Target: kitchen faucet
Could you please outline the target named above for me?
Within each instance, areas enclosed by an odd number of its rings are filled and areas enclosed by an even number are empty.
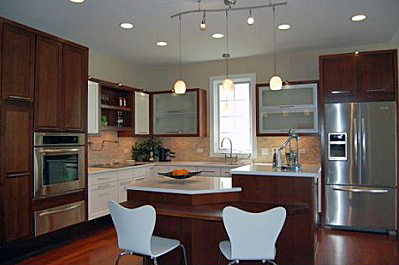
[[[287,166],[280,166],[287,169],[301,170],[301,166],[299,162],[300,156],[300,151],[299,153],[300,145],[300,137],[298,134],[294,134],[292,129],[290,129],[289,132],[289,136],[287,140],[282,144],[280,148],[278,148],[278,152],[282,151],[289,143],[289,153],[286,153]],[[293,140],[295,137],[297,145],[296,152],[297,153],[294,153],[293,146]]]
[[[230,153],[229,157],[231,160],[233,159],[232,150],[232,142],[230,138],[228,137],[224,137],[221,142],[221,147],[223,147],[223,143],[225,139],[226,140],[227,139],[230,143]],[[225,159],[225,163],[227,164],[227,159],[226,152],[224,155]],[[237,154],[235,157],[235,162],[237,162]],[[230,160],[231,165],[233,161],[231,161]]]

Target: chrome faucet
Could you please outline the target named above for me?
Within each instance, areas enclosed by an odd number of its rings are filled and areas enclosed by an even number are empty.
[[[232,142],[230,138],[228,137],[224,137],[221,142],[221,147],[223,147],[224,140],[226,140],[227,139],[230,143],[230,153],[229,157],[232,161],[233,157],[232,152]],[[226,152],[224,155],[225,159],[225,163],[227,164],[227,159]],[[235,162],[237,162],[237,155],[235,158]],[[232,163],[232,162],[233,161],[229,162]]]
[[[294,134],[292,129],[290,129],[289,132],[289,136],[288,138],[282,145],[278,150],[279,152],[282,150],[289,144],[289,153],[286,154],[287,166],[281,166],[290,169],[300,170],[301,166],[299,162],[300,160],[300,137],[298,134]],[[296,151],[296,153],[294,153],[293,144],[293,139],[296,139],[297,146]]]

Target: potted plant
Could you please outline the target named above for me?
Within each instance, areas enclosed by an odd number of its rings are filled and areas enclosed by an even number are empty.
[[[132,159],[136,160],[137,161],[149,161],[151,151],[153,152],[153,156],[156,157],[159,155],[159,150],[162,146],[162,142],[158,139],[151,137],[153,138],[147,138],[142,141],[138,142],[136,142],[134,146],[132,148]]]

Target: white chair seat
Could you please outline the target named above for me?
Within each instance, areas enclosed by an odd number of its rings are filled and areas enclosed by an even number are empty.
[[[151,251],[153,255],[155,258],[163,255],[178,247],[180,245],[180,241],[178,240],[160,237],[154,236],[152,236],[151,241]]]
[[[231,251],[231,245],[230,241],[226,240],[227,241],[221,241],[219,244],[219,248],[222,253],[225,257],[226,259],[231,260],[232,260]],[[273,255],[267,256],[265,255],[261,257],[258,257],[255,255],[251,257],[247,258],[247,260],[259,260],[263,259],[268,260],[274,260],[275,258],[276,253],[276,249],[275,247]],[[251,255],[250,252],[249,255]]]
[[[231,245],[230,241],[226,241],[228,240],[224,241],[221,241],[219,244],[220,252],[221,250],[222,254],[227,258],[225,259],[231,260]]]

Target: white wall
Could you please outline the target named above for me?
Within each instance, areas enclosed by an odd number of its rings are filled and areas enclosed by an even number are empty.
[[[151,80],[151,71],[149,71],[148,67],[139,67],[135,65],[131,62],[125,61],[121,59],[113,57],[100,53],[93,49],[89,47],[89,76],[107,81],[116,83],[120,83],[137,88],[147,89],[148,84]]]
[[[387,49],[399,49],[399,43],[390,43],[392,44],[374,46],[354,47],[338,49],[308,51],[290,52],[281,52],[277,54],[277,71],[284,81],[315,80],[319,79],[319,55],[353,52],[354,50],[365,51]],[[225,75],[225,64],[223,60],[217,61],[212,61],[199,63],[187,64],[182,64],[182,79],[186,82],[187,86],[192,88],[199,87],[204,89],[208,89],[210,76]],[[229,67],[229,74],[256,73],[257,83],[268,83],[273,73],[273,58],[271,54],[265,56],[261,56],[233,59],[230,60]],[[155,66],[151,68],[154,73],[148,81],[146,87],[150,90],[166,90],[171,89],[177,78],[177,67],[168,65],[166,66]]]

